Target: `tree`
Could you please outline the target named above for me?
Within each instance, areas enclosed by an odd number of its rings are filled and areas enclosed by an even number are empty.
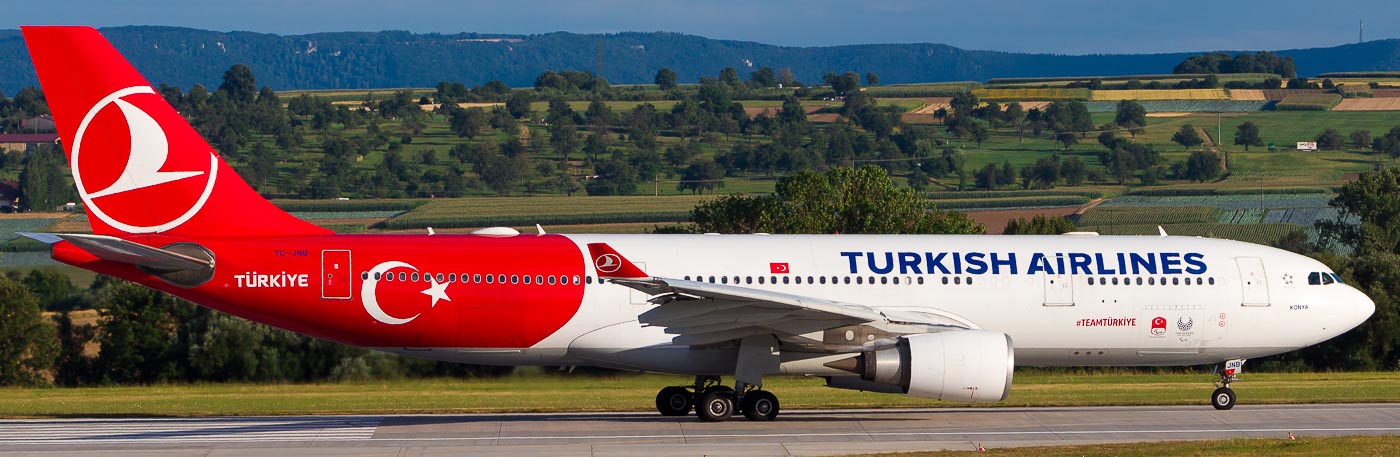
[[[554,147],[556,152],[560,153],[566,162],[569,158],[570,154],[578,148],[577,130],[574,124],[570,122],[552,123],[549,128],[550,136],[550,144]]]
[[[1188,149],[1198,146],[1204,143],[1196,128],[1190,124],[1186,124],[1181,126],[1177,132],[1173,134],[1171,140],[1176,143]]]
[[[1263,142],[1260,136],[1260,130],[1258,126],[1251,121],[1247,121],[1237,127],[1234,143],[1236,145],[1244,145],[1247,153],[1250,146],[1262,146]]]
[[[224,73],[222,83],[216,92],[224,92],[230,101],[243,104],[252,103],[258,93],[255,77],[248,66],[241,64],[235,64]]]
[[[21,206],[42,211],[50,211],[67,202],[73,201],[73,186],[66,181],[64,170],[66,166],[61,152],[52,147],[45,145],[28,154],[24,159],[19,181],[21,193]]]
[[[1076,226],[1064,217],[1054,217],[1043,215],[1037,215],[1029,220],[1022,218],[1016,218],[1008,221],[1002,234],[1011,235],[1058,235],[1074,231]]]
[[[1127,130],[1134,136],[1142,131],[1142,128],[1146,126],[1146,110],[1142,105],[1132,100],[1122,100],[1117,106],[1114,124]]]
[[[1351,132],[1349,138],[1354,146],[1359,149],[1363,149],[1372,145],[1372,135],[1370,131],[1365,129],[1359,129]]]
[[[1056,157],[1042,157],[1027,170],[1030,172],[1026,176],[1035,187],[1041,189],[1047,189],[1060,179],[1060,165]]]
[[[525,91],[514,91],[506,102],[506,109],[510,115],[517,119],[522,119],[528,116],[531,111],[530,106],[534,98]]]
[[[776,76],[773,68],[764,66],[751,73],[750,78],[751,83],[756,87],[772,87],[776,86],[777,82]]]
[[[662,67],[656,74],[654,81],[662,90],[673,90],[677,85],[677,74],[672,70],[666,67]]]
[[[730,87],[734,87],[740,84],[738,73],[736,68],[732,67],[724,67],[719,74],[719,82]]]
[[[1088,170],[1087,166],[1084,161],[1077,157],[1070,157],[1060,161],[1060,174],[1067,184],[1071,186],[1077,186],[1081,184],[1085,181]]]
[[[1211,152],[1199,151],[1195,151],[1190,154],[1186,161],[1186,167],[1184,173],[1186,179],[1202,182],[1213,180],[1219,177],[1221,172],[1221,158],[1216,154]]]
[[[500,195],[509,195],[521,179],[525,177],[529,169],[526,155],[522,154],[513,157],[508,157],[504,155],[490,155],[477,172],[488,188]]]
[[[37,300],[22,284],[0,275],[0,386],[33,385],[48,384],[48,371],[53,367],[58,355],[58,340],[53,326],[43,317]]]
[[[773,194],[758,196],[730,195],[701,203],[692,210],[692,218],[700,231],[722,233],[840,233],[845,234],[878,233],[889,234],[982,233],[982,226],[961,213],[938,210],[933,203],[908,187],[898,186],[882,168],[872,165],[859,168],[837,167],[825,173],[803,171],[780,179]]]
[[[678,185],[677,190],[682,191],[689,190],[697,194],[702,194],[708,191],[712,191],[717,187],[724,187],[722,179],[724,173],[723,168],[714,161],[703,161],[690,164],[682,175],[681,181]]]
[[[487,125],[488,121],[486,114],[482,108],[476,107],[465,109],[457,108],[450,110],[450,127],[458,136],[473,139],[480,134],[483,128]]]
[[[1337,150],[1343,147],[1345,140],[1339,131],[1333,128],[1327,128],[1315,138],[1318,148],[1326,150]]]
[[[873,72],[867,72],[865,75],[866,86],[875,86],[880,84],[880,79],[878,75]]]
[[[102,381],[112,383],[147,383],[182,378],[177,361],[177,354],[171,344],[181,321],[194,307],[164,293],[126,282],[118,282],[99,291],[94,304],[106,322],[100,326],[97,338],[100,349],[96,362],[97,371]]]

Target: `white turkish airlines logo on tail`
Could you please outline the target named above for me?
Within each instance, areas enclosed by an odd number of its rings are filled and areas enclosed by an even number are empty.
[[[150,86],[133,86],[113,92],[100,100],[88,111],[78,127],[71,154],[73,176],[79,194],[87,208],[95,216],[118,230],[129,233],[145,233],[162,232],[179,226],[197,214],[211,195],[216,179],[218,166],[215,154],[211,150],[207,181],[202,193],[192,205],[178,216],[168,221],[153,225],[138,225],[120,221],[116,215],[105,212],[95,199],[139,190],[205,175],[206,171],[161,171],[169,158],[170,149],[167,135],[159,123],[148,113],[122,98],[136,94],[156,94]],[[119,178],[99,191],[88,189],[83,179],[81,153],[86,133],[97,114],[110,105],[116,105],[124,117],[130,134],[130,151]],[[89,158],[89,166],[100,167],[112,166],[110,157],[100,155]],[[170,200],[152,195],[144,200],[147,205]]]
[[[621,267],[621,260],[619,256],[615,254],[607,253],[598,256],[595,260],[595,267],[599,272],[606,273],[612,273],[618,271]]]

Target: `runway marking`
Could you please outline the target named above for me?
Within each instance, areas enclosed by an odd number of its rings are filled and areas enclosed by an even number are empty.
[[[184,437],[150,437],[148,432],[121,438],[96,438],[91,435],[109,435],[113,433],[80,432],[75,436],[58,436],[41,439],[26,438],[14,439],[5,436],[26,433],[18,430],[0,431],[0,444],[69,444],[164,443],[225,443],[248,442],[316,441],[527,441],[562,440],[644,439],[669,439],[680,438],[687,441],[701,439],[758,438],[865,437],[900,437],[975,436],[979,437],[1114,434],[1212,434],[1275,433],[1400,432],[1400,427],[1297,428],[1195,429],[1169,430],[1133,430],[1111,429],[1085,430],[1005,431],[885,432],[781,433],[753,434],[682,434],[541,436],[430,437],[402,438],[373,438],[374,425],[347,430],[337,430],[327,435],[328,428],[307,428],[296,430],[301,433],[243,433],[236,436],[207,436],[188,429],[178,430]]]
[[[369,441],[377,429],[382,418],[279,418],[273,419],[209,418],[205,419],[103,419],[20,421],[0,421],[0,444],[53,444],[178,443],[273,442]]]
[[[850,431],[799,433],[700,433],[680,427],[676,432],[627,435],[562,435],[530,436],[501,434],[506,422],[524,417],[644,417],[653,413],[567,413],[513,414],[493,415],[319,416],[243,418],[201,418],[0,420],[0,445],[78,445],[189,443],[304,442],[311,443],[351,442],[497,442],[521,443],[566,440],[679,440],[692,443],[712,439],[778,440],[802,438],[860,438],[879,439],[957,437],[1046,437],[1063,440],[1092,435],[1125,435],[1166,436],[1186,434],[1211,434],[1324,433],[1329,434],[1400,433],[1400,427],[1319,427],[1316,421],[1306,428],[1277,427],[1261,428],[1237,428],[1222,420],[1232,414],[1279,412],[1365,411],[1381,415],[1372,423],[1387,424],[1400,406],[1378,405],[1331,405],[1315,407],[1271,407],[1242,409],[1229,413],[1193,408],[1103,408],[1144,412],[1191,412],[1205,415],[1201,419],[1219,421],[1219,427],[1182,429],[1132,430],[1099,427],[1084,429],[1064,424],[1045,425],[1035,413],[1060,413],[1078,411],[1086,408],[1044,408],[912,409],[888,410],[805,410],[789,412],[795,416],[822,416],[852,414],[951,413],[1013,413],[1029,416],[1035,426],[1000,431],[972,429],[931,431],[869,431],[861,417],[849,417]],[[462,422],[486,423],[498,422],[495,432],[484,436],[452,437],[418,437],[376,436],[385,419],[432,418],[461,418]]]

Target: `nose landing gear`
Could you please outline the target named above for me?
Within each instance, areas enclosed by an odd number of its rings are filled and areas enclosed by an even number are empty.
[[[1220,373],[1220,378],[1213,382],[1218,388],[1211,394],[1212,406],[1217,410],[1230,410],[1236,405],[1236,393],[1229,387],[1230,383],[1237,380],[1246,359],[1233,359],[1225,362],[1223,372]]]

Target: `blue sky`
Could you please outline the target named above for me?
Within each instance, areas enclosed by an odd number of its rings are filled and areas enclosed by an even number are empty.
[[[629,31],[665,31],[792,46],[819,46],[844,44],[934,42],[971,49],[1078,54],[1280,49],[1330,46],[1357,41],[1358,21],[1366,18],[1366,40],[1400,37],[1400,0],[1364,0],[1348,2],[1285,1],[1179,0],[1142,2],[1130,0],[894,1],[843,2],[824,0],[791,1],[729,0],[564,1],[548,0],[489,2],[437,0],[234,0],[173,2],[169,0],[59,0],[6,2],[0,28],[14,28],[20,24],[167,25],[225,31],[236,30],[283,34],[335,31],[407,30],[421,32],[541,33],[559,31],[586,33]]]

